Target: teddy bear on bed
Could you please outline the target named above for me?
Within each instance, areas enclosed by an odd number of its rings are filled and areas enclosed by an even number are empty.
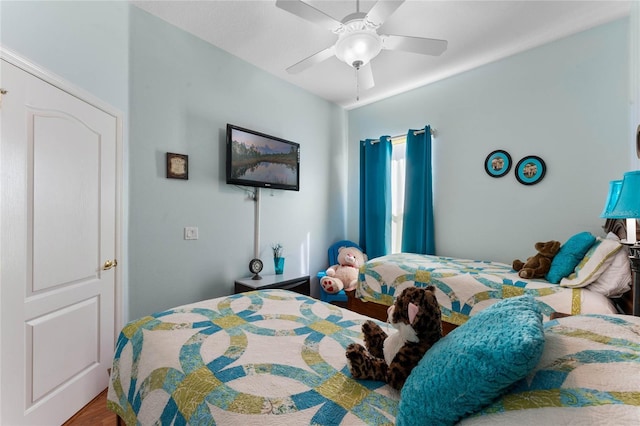
[[[326,271],[326,276],[321,278],[320,283],[324,291],[331,294],[337,293],[344,289],[348,291],[355,288],[358,280],[359,268],[366,260],[366,255],[356,247],[339,247],[337,259],[338,264],[330,266]]]
[[[441,313],[435,294],[435,286],[429,286],[425,288],[409,287],[402,291],[388,311],[388,319],[392,326],[398,330],[395,334],[387,335],[374,321],[368,320],[361,326],[364,337],[365,347],[356,343],[350,344],[346,350],[347,361],[353,378],[359,379],[376,380],[386,382],[394,388],[400,390],[414,367],[419,363],[423,356],[442,336]]]
[[[517,271],[519,276],[526,279],[539,278],[545,277],[550,268],[552,260],[558,252],[561,246],[560,242],[553,240],[545,242],[537,242],[534,247],[539,252],[535,255],[528,258],[526,262],[523,262],[517,259],[513,261],[512,268]]]

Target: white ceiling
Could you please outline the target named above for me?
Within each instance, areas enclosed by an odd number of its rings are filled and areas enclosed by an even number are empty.
[[[406,0],[379,29],[380,34],[404,35],[448,40],[448,49],[440,56],[428,56],[405,52],[384,50],[371,61],[376,87],[359,94],[361,99],[356,102],[356,78],[354,69],[333,57],[298,74],[287,74],[286,68],[334,44],[338,36],[275,6],[275,0],[239,0],[130,1],[136,6],[272,74],[347,109],[355,108],[447,77],[630,14],[630,2],[621,0],[584,1],[580,0],[557,1],[525,0],[501,1],[471,0]],[[311,5],[338,20],[356,11],[358,0],[305,0]],[[367,12],[376,1],[361,0],[359,4],[360,11]]]

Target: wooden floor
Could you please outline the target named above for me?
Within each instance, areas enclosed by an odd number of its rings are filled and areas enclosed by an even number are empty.
[[[117,418],[116,414],[107,409],[106,405],[107,397],[107,390],[105,390],[81,410],[77,413],[62,426],[117,426]]]

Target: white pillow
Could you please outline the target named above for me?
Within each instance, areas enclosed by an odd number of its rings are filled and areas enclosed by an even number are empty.
[[[627,247],[624,247],[617,252],[611,264],[598,278],[598,279],[587,287],[588,289],[601,294],[607,297],[619,297],[631,288],[631,274],[629,257]],[[615,234],[609,233],[606,239],[619,240]]]
[[[561,279],[560,285],[564,287],[575,288],[584,287],[596,281],[606,270],[613,262],[616,254],[621,251],[623,246],[619,242],[612,239],[603,239],[598,237],[596,241],[570,275]]]

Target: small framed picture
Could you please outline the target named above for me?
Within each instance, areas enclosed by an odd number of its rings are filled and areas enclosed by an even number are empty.
[[[486,157],[484,166],[486,172],[489,176],[497,178],[506,175],[510,170],[512,165],[512,161],[511,157],[507,151],[501,150],[495,150]]]
[[[526,156],[520,160],[516,166],[515,172],[516,178],[521,184],[528,185],[533,185],[541,181],[545,175],[546,171],[546,164],[539,156]]]
[[[172,153],[166,152],[166,177],[168,178],[188,180],[188,155]]]

